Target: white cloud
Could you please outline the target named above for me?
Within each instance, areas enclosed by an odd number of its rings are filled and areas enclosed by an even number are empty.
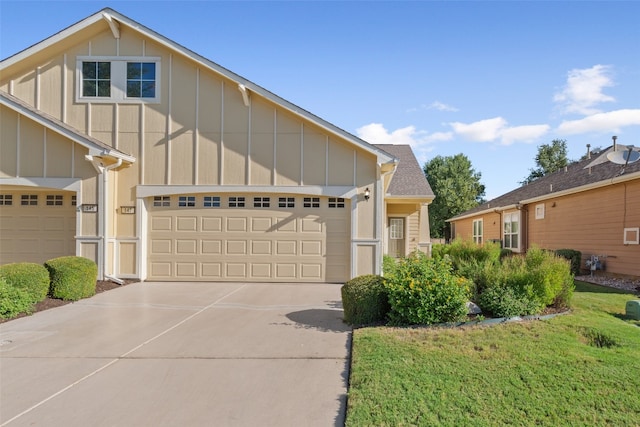
[[[496,117],[467,124],[459,122],[449,123],[455,133],[468,140],[474,142],[490,142],[499,141],[504,145],[510,145],[515,142],[531,142],[540,137],[549,131],[550,125],[528,125],[509,127],[507,121],[501,117]]]
[[[426,108],[431,109],[435,109],[441,111],[446,111],[455,112],[459,111],[459,109],[449,105],[443,103],[439,101],[435,101]]]
[[[372,123],[356,129],[357,135],[362,139],[373,144],[409,144],[413,146],[417,143],[418,133],[413,125],[398,129],[390,133],[381,123]]]
[[[587,69],[574,69],[568,72],[567,82],[562,91],[554,95],[554,101],[562,105],[564,113],[576,113],[586,115],[596,114],[601,111],[594,106],[604,102],[612,102],[616,100],[612,97],[607,95],[602,92],[605,87],[610,87],[614,85],[613,81],[610,75],[611,71],[611,67],[606,65],[596,65]]]
[[[577,134],[593,132],[619,132],[622,127],[640,125],[640,109],[623,109],[604,113],[599,113],[591,115],[582,119],[577,120],[563,121],[558,127],[558,132],[564,134]]]

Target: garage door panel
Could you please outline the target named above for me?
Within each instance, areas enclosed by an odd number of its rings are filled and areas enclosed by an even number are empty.
[[[222,240],[201,240],[201,253],[204,255],[217,255],[222,253]]]
[[[304,208],[301,203],[294,208],[264,207],[229,208],[225,207],[164,210],[149,208],[149,280],[198,280],[309,281],[325,281],[329,274],[335,276],[349,270],[349,209],[327,209],[326,198],[319,208]],[[327,258],[327,251],[331,247],[336,256]],[[332,263],[338,264],[338,273],[329,273],[333,268]],[[339,280],[347,280],[349,275],[345,274]]]
[[[272,255],[272,241],[251,241],[251,255]]]
[[[226,254],[231,255],[247,255],[247,242],[243,240],[228,240],[226,243]]]
[[[22,231],[40,231],[41,218],[37,216],[29,215],[22,215],[18,223],[19,224],[18,229]]]
[[[45,217],[43,222],[44,230],[47,231],[63,231],[64,233],[65,227],[65,222],[66,224],[65,218],[59,217]]]
[[[195,239],[186,240],[182,239],[178,239],[176,242],[176,253],[180,255],[181,254],[196,254],[197,252],[198,243]]]
[[[193,232],[197,231],[197,225],[198,221],[196,216],[192,217],[178,217],[176,223],[176,230],[179,231],[193,231]]]
[[[247,232],[247,218],[241,217],[228,217],[226,223],[226,230],[230,232]]]
[[[155,216],[151,218],[150,227],[150,231],[154,232],[155,231],[172,231],[172,218],[164,216]]]
[[[201,230],[204,232],[222,232],[222,227],[223,219],[220,217],[202,217],[202,223]]]

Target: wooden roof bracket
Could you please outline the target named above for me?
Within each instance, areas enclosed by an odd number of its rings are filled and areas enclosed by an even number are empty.
[[[108,24],[115,39],[119,39],[120,37],[120,32],[119,23],[113,19],[113,17],[109,14],[103,11],[102,16]]]

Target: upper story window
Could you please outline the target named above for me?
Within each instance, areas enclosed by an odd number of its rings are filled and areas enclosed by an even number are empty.
[[[78,102],[114,103],[159,102],[160,68],[160,57],[90,57],[84,56],[77,58],[77,79],[78,85],[76,98]]]

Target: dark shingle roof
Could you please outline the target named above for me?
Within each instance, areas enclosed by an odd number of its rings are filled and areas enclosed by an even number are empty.
[[[398,164],[387,192],[391,196],[411,196],[428,197],[433,198],[434,194],[425,176],[424,172],[418,163],[413,151],[409,145],[382,144],[375,144],[375,147],[379,148],[392,155],[398,159]]]
[[[452,220],[489,209],[496,209],[528,200],[547,196],[552,197],[558,193],[586,185],[593,184],[619,176],[623,166],[607,161],[590,167],[586,167],[600,156],[612,149],[610,147],[591,157],[592,158],[575,162],[560,170],[536,180],[529,184],[516,189],[449,219]],[[627,165],[624,169],[624,175],[640,171],[640,161]]]

